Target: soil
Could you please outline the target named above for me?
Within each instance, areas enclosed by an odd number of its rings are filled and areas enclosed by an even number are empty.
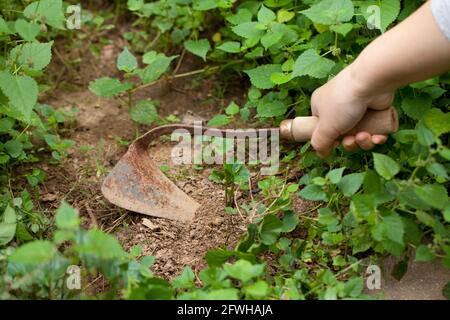
[[[116,58],[124,44],[120,39],[113,39],[113,45],[103,46],[99,60],[91,55],[88,50],[67,53],[68,60],[82,59],[80,65],[74,70],[64,65],[61,60],[54,59],[48,73],[58,75],[56,81],[60,81],[56,90],[51,90],[49,95],[41,97],[41,102],[69,110],[75,106],[77,122],[62,135],[76,142],[67,159],[61,163],[52,164],[51,159],[38,165],[46,174],[45,183],[41,186],[39,203],[40,209],[51,215],[64,199],[79,210],[84,227],[95,227],[114,234],[127,251],[135,245],[141,245],[143,255],[155,255],[156,261],[153,270],[156,275],[171,279],[182,271],[185,266],[190,266],[196,274],[206,263],[203,257],[209,248],[233,247],[241,234],[245,232],[248,221],[237,216],[230,217],[225,214],[224,194],[223,187],[210,181],[208,177],[213,168],[207,167],[199,171],[191,166],[171,167],[168,176],[182,190],[201,204],[193,221],[186,223],[145,216],[124,210],[109,203],[103,198],[100,189],[102,180],[127,150],[126,142],[132,141],[136,135],[136,127],[132,122],[125,107],[120,107],[119,100],[98,98],[88,90],[88,82],[103,76],[121,77],[115,68]],[[213,76],[206,77],[196,76],[162,82],[139,92],[135,99],[159,99],[158,111],[161,116],[176,115],[182,122],[189,123],[195,120],[207,120],[221,111],[230,101],[244,101],[245,88],[238,86],[224,90],[223,98],[218,98],[217,90],[221,80]],[[449,279],[448,271],[428,272],[436,267],[421,265],[418,270],[416,265],[400,284],[386,277],[385,283],[385,298],[398,299],[416,298],[421,299],[440,297],[436,288],[442,288],[443,279]],[[172,143],[162,137],[150,150],[151,155],[158,165],[170,165],[169,158]],[[182,73],[201,68],[198,60],[187,53],[178,72]],[[316,205],[296,198],[294,204],[295,211],[307,211]],[[418,274],[428,274],[423,280],[418,281]],[[150,127],[140,127],[140,133],[144,133]]]
[[[202,205],[191,223],[180,222],[146,216],[124,210],[108,203],[103,197],[100,190],[101,181],[126,151],[127,147],[117,142],[119,138],[123,141],[131,141],[135,138],[136,128],[131,120],[125,107],[120,107],[120,102],[113,99],[100,99],[88,90],[88,82],[103,76],[120,76],[115,70],[116,57],[120,52],[121,43],[118,41],[113,45],[104,46],[99,60],[83,62],[78,74],[82,76],[78,79],[79,86],[75,90],[64,83],[49,96],[45,98],[45,103],[58,108],[70,109],[76,107],[77,111],[76,116],[77,122],[63,137],[77,142],[65,162],[55,165],[48,163],[40,165],[46,174],[46,179],[41,188],[40,205],[50,213],[59,205],[60,201],[64,199],[79,210],[85,227],[96,227],[115,234],[126,250],[136,245],[142,246],[142,255],[153,255],[158,259],[152,270],[157,275],[169,279],[180,273],[186,265],[197,271],[205,266],[204,255],[208,249],[220,247],[233,247],[241,234],[245,232],[247,222],[240,218],[226,216],[223,186],[211,182],[208,178],[212,168],[208,166],[199,171],[190,166],[171,167],[168,176],[182,190]],[[217,99],[215,92],[218,80],[211,76],[207,78],[181,78],[171,82],[163,82],[139,92],[135,99],[155,99],[159,101],[158,113],[162,116],[175,115],[185,123],[190,123],[194,120],[207,120],[219,112],[221,107],[232,100],[237,101],[243,98],[242,88],[238,88],[238,92],[227,92],[227,99]],[[173,145],[167,138],[162,137],[150,150],[150,154],[158,165],[170,165],[170,152]],[[187,55],[178,72],[181,73],[201,68],[193,57]],[[140,133],[144,133],[150,127],[140,127]],[[201,83],[196,88],[192,83],[193,79]]]

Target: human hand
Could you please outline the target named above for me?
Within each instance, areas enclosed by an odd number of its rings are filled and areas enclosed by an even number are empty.
[[[338,146],[341,142],[347,151],[352,151],[360,148],[364,150],[369,150],[378,144],[382,144],[387,140],[387,136],[383,135],[372,135],[367,132],[360,132],[355,135],[346,135],[362,118],[368,109],[383,110],[390,107],[394,97],[394,92],[373,92],[369,85],[359,82],[354,75],[352,71],[352,64],[342,71],[334,78],[314,92],[311,99],[312,115],[319,117],[319,122],[313,133],[311,140],[311,144],[318,154],[322,157],[328,156],[332,148]],[[338,141],[342,137],[342,141]]]

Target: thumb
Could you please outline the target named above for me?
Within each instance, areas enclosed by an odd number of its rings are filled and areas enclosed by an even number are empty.
[[[324,126],[320,120],[312,135],[311,140],[311,144],[316,151],[320,157],[325,157],[329,155],[331,150],[336,143],[336,139],[339,137],[339,133],[333,129],[328,126]]]

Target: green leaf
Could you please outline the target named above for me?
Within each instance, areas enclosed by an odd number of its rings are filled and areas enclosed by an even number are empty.
[[[240,259],[236,263],[232,264],[228,263],[224,264],[223,268],[227,274],[231,277],[239,280],[245,283],[254,278],[261,276],[264,272],[265,266],[264,264],[258,264],[252,265],[249,261]]]
[[[365,176],[365,173],[353,173],[345,176],[339,181],[338,186],[342,192],[344,196],[349,197],[355,194],[361,186]]]
[[[13,158],[17,158],[22,154],[23,150],[23,145],[20,141],[14,140],[9,140],[4,144],[4,148],[7,153]]]
[[[431,130],[436,137],[438,137],[442,135],[450,132],[450,113],[443,113],[440,109],[434,108],[429,110],[424,117],[424,122],[427,127]]]
[[[405,113],[405,114],[414,119],[418,120],[422,119],[427,112],[431,107],[432,101],[431,97],[427,94],[422,94],[415,97],[411,97],[409,96],[404,98],[401,105],[402,109]]]
[[[24,65],[33,70],[39,71],[43,69],[50,63],[52,56],[52,51],[53,41],[46,43],[29,43],[22,45],[16,47],[11,51],[10,56],[12,60],[16,60],[22,65]]]
[[[264,217],[263,222],[260,228],[260,234],[262,243],[269,245],[274,244],[277,240],[279,236],[282,231],[283,226],[283,222],[274,215],[273,214],[269,214]]]
[[[292,79],[292,75],[291,74],[287,74],[280,72],[276,72],[278,73],[274,73],[270,76],[270,80],[274,83],[278,85],[280,85],[288,82]]]
[[[13,208],[8,204],[2,216],[2,222],[0,222],[0,246],[2,246],[7,244],[13,239],[16,232],[17,223],[16,222],[16,214]]]
[[[31,20],[38,19],[42,22],[48,25],[58,29],[64,29],[64,24],[66,20],[64,15],[63,6],[63,0],[40,0],[32,3],[27,6],[24,11],[24,16]]]
[[[139,100],[129,111],[130,116],[133,121],[142,124],[149,125],[158,121],[160,118],[157,112],[154,102],[151,100]]]
[[[334,169],[328,172],[326,176],[332,184],[338,184],[342,178],[343,173],[345,169],[345,167],[340,168]]]
[[[240,51],[241,46],[240,42],[232,41],[228,41],[221,44],[221,45],[217,47],[217,49],[230,53],[239,53]]]
[[[263,99],[258,102],[257,107],[257,113],[259,117],[263,117],[265,118],[270,117],[274,117],[284,115],[287,109],[287,107],[283,102],[278,100],[272,101],[268,101],[265,99]]]
[[[38,86],[35,80],[28,76],[15,76],[6,71],[2,71],[0,74],[0,87],[6,97],[8,97],[10,103],[12,107],[16,108],[24,117],[27,122],[31,120],[31,114],[34,107],[37,101],[38,95]]]
[[[404,231],[404,227],[403,222],[401,218],[398,214],[394,213],[391,214],[382,218],[382,222],[386,227],[386,235],[388,239],[399,244],[403,245],[404,243],[403,239]]]
[[[138,66],[137,60],[136,60],[135,56],[131,53],[127,47],[125,47],[121,53],[119,55],[117,59],[117,69],[126,72],[131,72],[135,70]]]
[[[280,23],[284,23],[290,21],[293,17],[294,19],[295,13],[291,11],[287,11],[286,9],[280,9],[277,13],[277,21]]]
[[[252,18],[252,13],[248,10],[244,8],[242,8],[238,10],[236,14],[227,16],[226,19],[229,22],[234,25],[238,25],[238,24],[246,22],[250,22]]]
[[[89,87],[90,91],[98,96],[107,98],[111,98],[120,93],[122,93],[132,88],[134,86],[128,82],[122,83],[117,79],[107,77],[103,77],[90,82]]]
[[[396,20],[400,12],[401,5],[400,0],[381,0],[380,10],[381,14],[381,31],[384,33],[391,24],[392,23]]]
[[[316,201],[325,201],[327,200],[327,196],[320,186],[316,185],[308,185],[300,191],[298,195],[303,198],[307,200]]]
[[[237,35],[244,38],[249,39],[260,39],[265,33],[265,31],[258,28],[259,24],[260,23],[254,22],[243,22],[245,23],[241,23],[236,26],[232,27],[232,31]]]
[[[10,29],[8,25],[4,19],[0,15],[0,34],[3,33],[7,34],[11,34],[13,33]]]
[[[267,24],[276,19],[276,17],[275,13],[271,10],[262,5],[260,9],[257,14],[258,22],[265,24]]]
[[[80,220],[77,211],[67,203],[63,201],[58,209],[56,213],[55,222],[56,226],[60,229],[76,229],[80,224]]]
[[[31,23],[23,19],[17,19],[15,23],[15,28],[19,35],[26,41],[34,41],[36,37],[40,32],[40,28],[39,24],[35,23]]]
[[[443,185],[437,184],[430,184],[423,186],[417,186],[413,189],[418,197],[429,205],[437,209],[442,210],[446,207],[449,202],[447,190]]]
[[[254,283],[243,288],[245,294],[253,298],[260,299],[267,297],[267,296],[269,292],[269,286],[266,282],[262,280],[259,280]]]
[[[216,115],[206,124],[209,126],[222,126],[226,125],[230,123],[230,118],[226,115]]]
[[[425,245],[421,245],[416,248],[416,254],[415,261],[420,262],[425,262],[433,260],[435,258],[435,254],[431,251],[429,247]]]
[[[121,246],[114,236],[105,233],[99,230],[91,229],[86,234],[84,238],[84,242],[79,245],[77,249],[80,253],[90,255],[97,258],[106,260],[120,258],[124,257],[126,254],[123,250]]]
[[[203,39],[199,40],[189,40],[184,42],[184,46],[186,50],[200,57],[204,60],[206,61],[206,55],[208,51],[209,51],[211,47],[209,41],[206,39]]]
[[[232,116],[238,114],[240,112],[240,108],[239,107],[235,102],[231,102],[227,107],[225,110],[226,114]]]
[[[194,283],[195,277],[195,275],[190,267],[186,266],[181,274],[173,279],[172,282],[173,287],[177,289],[187,289],[195,287]]]
[[[20,264],[29,265],[37,265],[49,263],[57,253],[57,250],[54,244],[49,241],[45,240],[35,240],[35,241],[27,243],[17,248],[12,254],[9,258],[9,262]]]
[[[281,72],[281,64],[267,64],[255,68],[250,70],[246,70],[244,71],[250,78],[251,83],[258,89],[269,89],[275,87],[275,83],[270,80],[271,75],[274,73]]]
[[[273,32],[271,31],[267,33],[261,38],[261,43],[266,50],[279,42],[283,37],[283,33],[277,32]]]
[[[354,8],[353,4],[351,0],[323,0],[306,10],[300,11],[315,23],[319,24],[328,25],[337,24],[341,22],[346,22],[350,20],[353,16],[354,12]]]
[[[143,62],[149,65],[144,69],[138,71],[138,75],[142,80],[144,84],[147,84],[154,81],[158,79],[167,71],[169,67],[171,62],[177,57],[175,56],[167,57],[163,54],[151,53],[151,52],[145,54],[143,58]]]
[[[335,64],[334,62],[326,58],[322,57],[317,53],[315,49],[309,49],[300,55],[295,62],[293,71],[292,78],[307,75],[312,77],[321,79],[327,77]]]
[[[375,169],[380,176],[387,180],[391,180],[400,170],[400,166],[391,158],[388,156],[381,154],[377,153],[373,153]]]
[[[344,36],[345,37],[353,28],[353,24],[351,23],[346,23],[342,24],[334,25],[330,26],[330,30],[340,34]]]

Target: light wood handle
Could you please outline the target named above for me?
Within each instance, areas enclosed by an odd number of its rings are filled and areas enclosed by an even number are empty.
[[[351,135],[363,131],[372,134],[388,135],[394,133],[398,130],[399,123],[398,122],[398,115],[394,107],[381,111],[373,110],[368,110],[364,116],[357,125],[344,135]],[[320,118],[313,116],[307,117],[299,117],[282,121],[280,125],[280,136],[284,139],[299,142],[305,142],[310,140]]]

